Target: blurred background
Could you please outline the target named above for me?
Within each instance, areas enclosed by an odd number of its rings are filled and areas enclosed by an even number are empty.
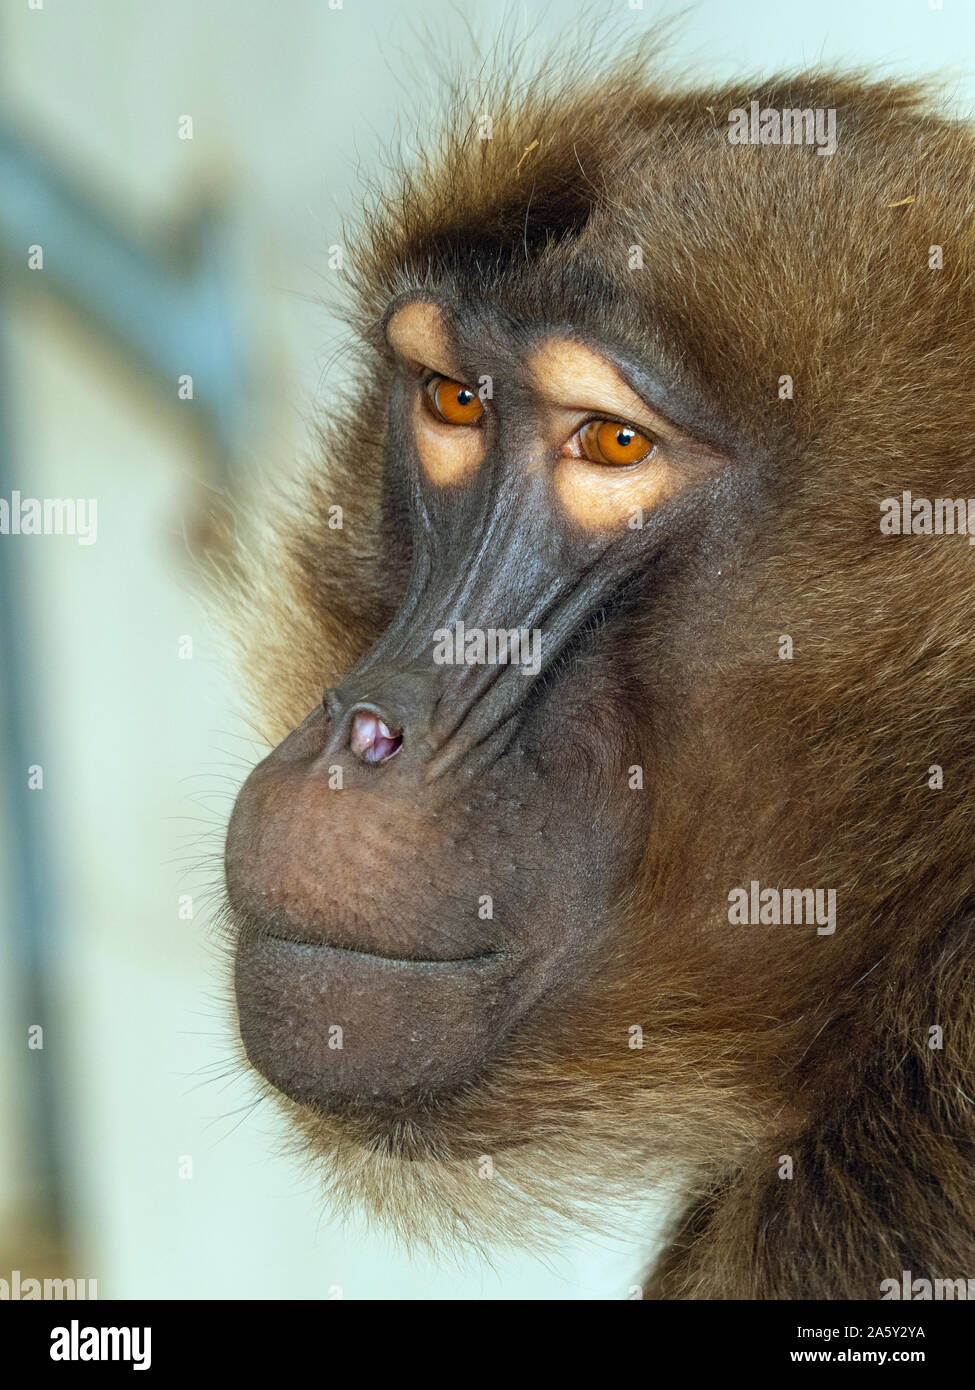
[[[541,51],[583,18],[639,33],[680,12],[670,55],[704,81],[824,63],[946,77],[963,111],[975,95],[975,0],[815,0],[586,3],[360,0],[0,0],[0,498],[97,499],[97,537],[0,535],[0,1275],[95,1277],[100,1297],[623,1298],[647,1256],[665,1205],[649,1210],[637,1244],[581,1241],[556,1260],[511,1253],[447,1269],[325,1212],[311,1176],[280,1150],[281,1126],[235,1060],[227,969],[212,932],[212,885],[218,881],[222,824],[245,772],[262,754],[192,560],[216,544],[211,518],[225,506],[255,507],[311,446],[311,429],[342,369],[342,329],[329,311],[343,214],[355,211],[364,179],[381,173],[383,144],[410,126],[417,81],[440,46],[463,52],[470,28],[488,41],[501,25]]]

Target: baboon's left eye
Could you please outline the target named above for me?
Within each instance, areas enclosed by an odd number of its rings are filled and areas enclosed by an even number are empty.
[[[476,393],[460,382],[434,374],[425,384],[426,399],[434,416],[444,423],[461,426],[477,424],[484,412],[483,406]]]
[[[583,426],[577,433],[581,457],[597,463],[620,466],[642,462],[652,454],[656,446],[654,441],[637,431],[634,426],[606,420],[594,420]]]

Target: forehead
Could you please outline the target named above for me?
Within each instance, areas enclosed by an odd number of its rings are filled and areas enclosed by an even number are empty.
[[[600,351],[579,338],[540,326],[519,352],[526,376],[537,394],[558,404],[576,404],[585,409],[587,398],[596,398],[604,408],[626,416],[646,408],[644,403],[626,383],[614,363]],[[459,346],[459,324],[442,306],[426,300],[415,300],[394,310],[386,326],[389,344],[404,360],[445,375],[463,378],[465,365],[459,360],[479,345],[477,325],[466,325],[464,349]]]

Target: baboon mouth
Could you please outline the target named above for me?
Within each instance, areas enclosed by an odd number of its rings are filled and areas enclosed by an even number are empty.
[[[253,1065],[276,1087],[294,1100],[325,1109],[357,1098],[368,1103],[451,1090],[470,1079],[501,1040],[517,1013],[518,992],[511,987],[519,974],[510,954],[500,951],[446,960],[398,958],[251,931],[238,940],[235,983],[242,1042]]]
[[[401,968],[454,969],[468,967],[484,967],[493,964],[501,964],[510,954],[500,950],[487,950],[470,955],[457,957],[399,956],[365,945],[339,945],[323,939],[313,939],[271,931],[264,934],[268,939],[297,947],[310,947],[320,952],[324,958],[330,955],[348,960],[352,965],[357,958],[365,964],[379,961]]]

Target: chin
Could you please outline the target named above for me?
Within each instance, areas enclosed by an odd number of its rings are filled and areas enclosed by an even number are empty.
[[[394,1118],[429,1102],[439,1102],[476,1080],[502,1043],[518,1010],[518,969],[502,951],[453,960],[399,959],[246,929],[239,934],[235,964],[235,988],[242,1041],[250,1061],[281,1093],[321,1114],[358,1106]]]

